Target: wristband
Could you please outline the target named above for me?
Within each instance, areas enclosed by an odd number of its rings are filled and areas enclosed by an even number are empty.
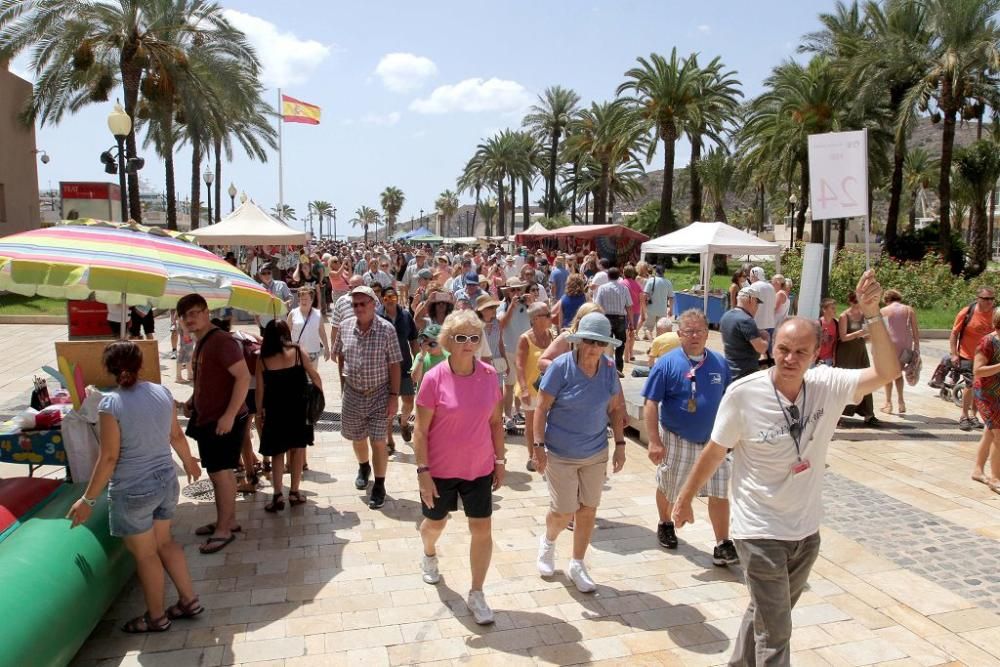
[[[85,495],[82,495],[80,499],[81,500],[88,506],[92,508],[96,506],[97,499],[92,500],[87,498]]]
[[[418,475],[427,472],[431,471],[430,470],[429,466],[419,466],[416,468],[416,472]]]
[[[615,446],[617,447],[624,446],[626,445],[626,441],[615,441]]]
[[[863,320],[866,325],[869,325],[875,322],[881,322],[884,324],[883,314],[879,313],[875,315],[870,317],[864,316]]]
[[[390,397],[394,396],[398,397],[399,395],[399,394],[395,392],[391,392],[388,394]]]
[[[545,443],[543,442],[537,442],[539,443],[534,443],[534,447],[537,448],[543,448],[545,447]]]
[[[506,465],[506,461],[507,462],[506,458],[495,458],[495,465]]]

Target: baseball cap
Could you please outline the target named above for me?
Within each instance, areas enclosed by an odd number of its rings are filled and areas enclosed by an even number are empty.
[[[441,330],[441,326],[437,324],[430,324],[421,331],[419,335],[422,337],[429,339],[437,339],[440,334]]]
[[[477,273],[473,272],[467,272],[464,277],[464,281],[466,285],[479,285],[479,277]]]
[[[755,299],[759,302],[763,302],[762,301],[759,289],[756,285],[752,284],[741,289],[738,294],[738,297],[751,297]]]
[[[370,287],[362,285],[354,288],[349,292],[353,295],[354,294],[361,294],[369,297],[373,301],[377,303],[378,299],[373,289]]]
[[[428,269],[424,268],[417,272],[417,277],[423,279],[430,280],[433,276],[432,272]]]

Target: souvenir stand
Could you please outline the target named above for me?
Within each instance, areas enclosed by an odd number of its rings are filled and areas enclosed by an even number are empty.
[[[640,244],[650,237],[623,225],[614,224],[602,225],[575,225],[549,230],[545,228],[538,222],[527,229],[515,235],[515,240],[518,245],[524,245],[531,251],[541,247],[549,254],[556,252],[586,253],[596,251],[599,257],[608,259],[617,266],[638,260],[640,252]]]

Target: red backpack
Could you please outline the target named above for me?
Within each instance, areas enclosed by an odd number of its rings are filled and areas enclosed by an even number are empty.
[[[261,344],[255,340],[244,337],[234,337],[241,345],[243,356],[251,376],[255,375],[261,347]]]

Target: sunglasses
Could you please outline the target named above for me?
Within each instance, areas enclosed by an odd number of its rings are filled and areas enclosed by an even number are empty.
[[[481,336],[477,334],[469,335],[461,334],[457,334],[452,336],[452,340],[459,344],[462,344],[470,342],[476,344],[480,342]]]
[[[435,340],[425,340],[424,343],[425,344],[432,349],[438,347],[439,343]]]
[[[370,304],[370,300],[366,302],[352,302],[352,308],[357,309],[363,308]]]
[[[602,341],[591,339],[584,338],[580,340],[583,344],[592,346],[597,347],[607,347],[608,343]]]
[[[993,297],[977,297],[978,299],[988,301],[993,301],[996,299]]]
[[[787,410],[789,416],[792,420],[789,429],[789,431],[794,440],[798,441],[802,433],[802,427],[800,411],[797,406],[793,404],[788,407]]]

